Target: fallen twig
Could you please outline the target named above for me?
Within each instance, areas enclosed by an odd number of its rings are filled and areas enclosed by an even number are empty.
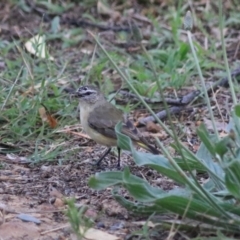
[[[165,97],[165,101],[168,105],[179,106],[183,106],[187,104],[193,100],[194,98],[200,94],[200,91],[198,90],[191,92],[181,98],[176,99],[170,98]],[[139,101],[138,97],[134,94],[130,92],[124,90],[120,90],[119,92],[120,96],[121,94],[124,98],[120,100],[123,101],[129,102],[129,100],[130,98],[132,102],[139,102]],[[146,103],[152,104],[163,103],[163,100],[161,99],[155,99],[144,97],[143,98]]]
[[[182,105],[182,107],[176,106],[170,108],[169,111],[170,114],[175,114],[180,113],[183,109],[187,109],[183,106],[186,106],[199,98],[203,94],[201,91],[197,90],[195,90],[182,97],[179,102],[179,105]],[[209,95],[210,94],[214,91],[216,91],[218,87],[228,87],[228,79],[229,78],[225,77],[220,80],[209,86],[207,91]],[[152,116],[147,116],[149,117],[142,118],[139,122],[138,126],[141,125],[146,125],[148,121],[156,122],[154,117]],[[167,117],[167,113],[166,110],[163,110],[155,114],[159,117],[157,118],[161,119],[161,120]],[[240,68],[238,68],[236,69],[231,72],[232,77],[236,77],[240,75]]]

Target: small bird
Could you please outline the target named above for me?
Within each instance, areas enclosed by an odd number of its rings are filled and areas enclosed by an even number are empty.
[[[73,94],[79,98],[80,112],[80,120],[84,131],[95,141],[100,144],[108,147],[107,151],[103,154],[97,162],[96,165],[100,166],[100,163],[111,150],[111,147],[117,146],[118,152],[118,162],[117,166],[120,167],[120,153],[121,149],[117,145],[117,136],[115,132],[115,127],[118,122],[122,121],[122,128],[121,132],[126,135],[130,137],[133,143],[155,154],[159,154],[160,153],[157,149],[150,145],[133,124],[130,120],[126,120],[122,111],[116,107],[106,100],[104,96],[97,87],[90,85],[79,87],[78,90]]]

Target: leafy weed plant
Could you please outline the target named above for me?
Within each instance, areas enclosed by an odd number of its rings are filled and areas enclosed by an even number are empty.
[[[188,38],[193,56],[194,62],[200,78],[202,86],[202,91],[210,113],[212,123],[214,127],[214,134],[210,134],[203,124],[197,129],[197,133],[202,142],[198,152],[195,154],[188,150],[178,139],[173,126],[169,129],[155,116],[157,122],[172,136],[175,141],[173,146],[178,153],[178,157],[173,157],[158,139],[156,139],[164,155],[157,156],[147,153],[138,152],[134,148],[130,139],[121,133],[121,123],[118,124],[115,129],[118,136],[118,143],[121,148],[128,150],[132,153],[135,163],[139,166],[147,166],[168,177],[181,186],[168,191],[151,186],[146,180],[131,174],[128,168],[122,171],[98,173],[89,180],[89,185],[95,189],[104,189],[108,187],[114,186],[112,193],[116,200],[129,210],[141,215],[162,214],[170,215],[175,214],[182,216],[181,220],[167,220],[155,221],[159,225],[169,226],[169,230],[173,225],[178,229],[184,229],[197,228],[206,233],[213,234],[211,233],[222,232],[226,234],[239,234],[240,219],[240,209],[238,204],[240,195],[240,182],[239,178],[240,166],[239,157],[240,147],[240,107],[235,100],[236,99],[234,90],[231,86],[232,82],[226,56],[224,57],[234,104],[234,110],[231,116],[231,120],[228,126],[229,132],[224,138],[220,138],[217,131],[209,99],[207,94],[200,63],[191,35],[191,29],[192,21],[190,12],[188,12],[185,19],[185,24]],[[154,115],[151,109],[144,101],[138,93],[131,81],[131,76],[123,73],[109,56],[96,37],[98,44],[127,84],[139,97],[140,101],[145,105],[150,112]],[[204,183],[200,183],[196,177],[194,171],[208,173],[208,178]],[[127,189],[129,193],[133,198],[133,201],[125,199],[118,191],[120,187]],[[158,76],[156,63],[151,55],[147,55],[154,75]],[[163,91],[158,77],[156,79],[161,95]],[[220,22],[222,22],[221,4],[219,0],[220,12]],[[220,25],[221,31],[223,30],[223,25]],[[222,44],[224,45],[222,37]]]

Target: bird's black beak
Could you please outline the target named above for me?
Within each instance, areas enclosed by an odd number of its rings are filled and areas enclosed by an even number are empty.
[[[71,88],[65,88],[63,89],[66,93],[70,94],[71,97],[80,97],[80,95],[78,91],[78,90]]]

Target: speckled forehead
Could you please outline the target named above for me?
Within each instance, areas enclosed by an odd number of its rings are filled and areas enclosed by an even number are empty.
[[[82,94],[84,94],[91,95],[89,94],[93,93],[91,94],[96,93],[98,92],[98,89],[96,87],[92,86],[83,86],[81,87],[76,91]]]

